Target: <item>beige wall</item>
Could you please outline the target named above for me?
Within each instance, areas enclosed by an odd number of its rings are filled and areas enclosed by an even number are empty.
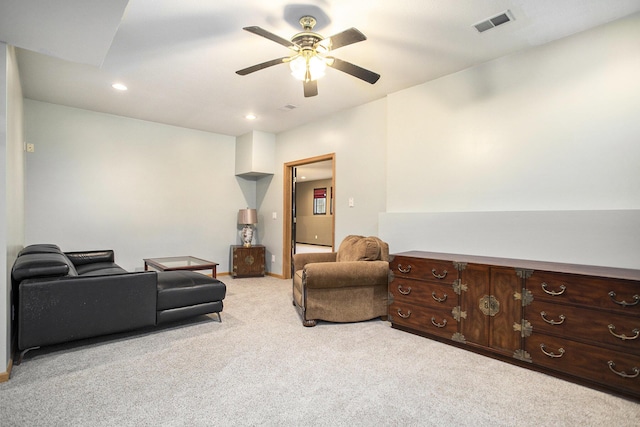
[[[328,246],[332,246],[332,232],[333,216],[331,212],[331,207],[332,183],[331,179],[296,183],[296,243],[302,243]],[[313,212],[314,188],[326,188],[327,192],[327,201],[326,214],[322,215],[315,215]]]

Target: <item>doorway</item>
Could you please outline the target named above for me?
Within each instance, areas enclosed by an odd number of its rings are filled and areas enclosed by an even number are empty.
[[[335,180],[335,153],[330,154],[289,162],[284,164],[283,183],[283,232],[283,275],[285,279],[292,278],[292,257],[296,250],[296,205],[295,201],[296,193],[296,181],[299,181],[298,170],[306,167],[310,169],[321,164],[328,163],[331,174],[331,183],[329,191],[327,194],[327,203],[328,209],[331,209],[331,231],[330,242],[332,250],[335,246],[335,203],[334,203],[336,191]]]

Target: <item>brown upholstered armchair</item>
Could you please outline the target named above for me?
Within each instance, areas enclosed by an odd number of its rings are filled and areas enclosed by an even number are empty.
[[[336,252],[326,253],[311,253],[295,254],[293,258],[294,269],[293,282],[293,303],[299,311],[304,326],[315,326],[318,319],[333,322],[353,322],[367,320],[379,317],[386,319],[388,307],[389,248],[387,244],[376,237],[367,237],[351,235],[345,238]]]

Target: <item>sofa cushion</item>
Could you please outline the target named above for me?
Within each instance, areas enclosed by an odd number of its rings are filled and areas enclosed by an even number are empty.
[[[191,271],[166,271],[157,273],[157,311],[189,306],[210,302],[224,300],[226,292],[226,284],[203,274]]]
[[[19,252],[18,257],[28,254],[43,253],[62,253],[61,249],[57,245],[53,244],[34,244],[28,246],[24,248]]]
[[[94,251],[74,252],[65,252],[65,254],[70,261],[77,267],[81,265],[87,264],[98,263],[114,263],[115,261],[114,250],[92,250]]]
[[[128,272],[116,264],[112,262],[96,262],[89,264],[80,264],[75,267],[78,275],[83,276],[95,276],[104,275],[121,274]]]
[[[18,282],[30,278],[64,276],[68,275],[75,276],[77,273],[73,265],[63,254],[57,253],[32,253],[23,255],[17,258],[12,269],[12,279]]]
[[[348,235],[342,242],[337,252],[337,262],[354,261],[373,261],[379,259],[381,250],[378,240],[374,238],[354,235]]]

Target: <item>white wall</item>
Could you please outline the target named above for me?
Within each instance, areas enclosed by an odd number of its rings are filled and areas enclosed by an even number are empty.
[[[235,137],[226,136],[115,116],[35,101],[27,100],[25,106],[27,142],[35,144],[35,152],[27,155],[26,210],[26,244],[45,242],[57,244],[65,251],[114,248],[117,263],[129,271],[142,270],[143,258],[182,255],[191,255],[219,262],[219,272],[228,272],[229,245],[238,243],[237,210],[254,204],[255,190],[246,187],[235,176]],[[252,199],[246,201],[245,193]]]
[[[378,230],[378,214],[384,211],[386,202],[385,181],[386,161],[385,157],[386,125],[386,100],[382,99],[316,120],[312,123],[277,135],[276,144],[276,171],[267,188],[262,186],[266,192],[264,199],[258,206],[267,218],[271,218],[271,212],[277,212],[278,220],[267,219],[268,229],[264,231],[263,242],[272,254],[276,254],[276,263],[272,265],[273,271],[280,275],[282,271],[282,248],[283,171],[284,163],[336,152],[335,165],[336,185],[334,191],[335,236],[337,245],[348,234],[376,235]],[[354,197],[354,207],[348,207],[348,197]]]
[[[640,188],[640,42],[640,14],[629,18],[543,46],[477,66],[388,96],[388,145],[387,204],[382,235],[393,248],[458,252],[500,256],[516,253],[522,257],[544,257],[543,245],[554,249],[546,253],[550,260],[640,268]],[[413,234],[407,235],[407,217],[404,213],[422,213],[412,217]],[[608,230],[616,233],[585,246],[585,236],[604,238]]]
[[[24,241],[24,170],[23,131],[23,107],[22,92],[14,48],[0,42],[0,100],[7,100],[0,103],[0,162],[3,166],[0,176],[0,224],[4,225],[0,229],[0,271],[0,377],[7,367],[11,354],[11,295],[10,276],[11,268]]]

